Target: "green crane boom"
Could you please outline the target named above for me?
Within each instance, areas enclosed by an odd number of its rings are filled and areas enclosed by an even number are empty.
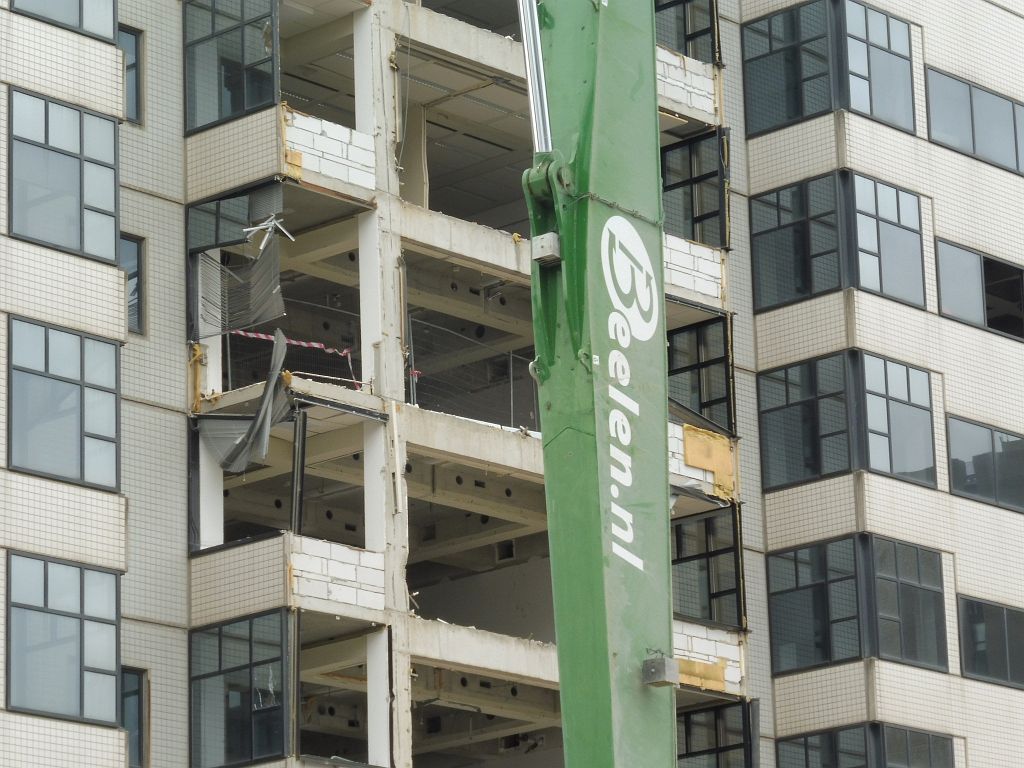
[[[560,673],[565,763],[568,768],[667,768],[676,764],[673,688],[645,684],[642,669],[647,659],[671,656],[667,450],[667,387],[653,4],[647,0],[520,0],[530,77],[536,151],[534,166],[523,175],[533,240],[533,307],[536,354],[533,371],[539,385],[552,575]]]

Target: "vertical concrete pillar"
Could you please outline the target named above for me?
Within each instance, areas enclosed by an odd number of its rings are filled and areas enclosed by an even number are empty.
[[[223,471],[216,456],[207,446],[204,440],[199,439],[199,544],[202,549],[224,544],[224,502]]]
[[[392,766],[391,751],[391,687],[389,635],[388,630],[384,629],[366,636],[367,702],[367,733],[368,761],[371,766]]]
[[[365,545],[366,549],[380,552],[384,551],[387,543],[387,521],[391,514],[392,506],[389,502],[390,463],[388,459],[387,424],[367,421],[363,426],[364,449],[364,461]]]
[[[409,104],[406,111],[400,155],[400,174],[401,194],[402,200],[424,207],[429,207],[429,181],[427,159],[427,145],[425,112],[422,106],[417,104]]]

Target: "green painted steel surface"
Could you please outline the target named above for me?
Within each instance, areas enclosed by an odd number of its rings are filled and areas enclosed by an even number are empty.
[[[667,768],[676,764],[673,688],[644,686],[640,675],[644,658],[671,654],[670,566],[668,506],[666,362],[653,5],[647,0],[544,0],[539,10],[554,151],[536,155],[535,166],[524,177],[533,235],[559,232],[562,262],[533,267],[536,374],[539,382],[566,767],[571,768]]]

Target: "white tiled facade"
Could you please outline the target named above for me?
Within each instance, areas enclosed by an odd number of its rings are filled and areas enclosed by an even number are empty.
[[[284,756],[262,765],[300,768],[326,764],[333,753],[372,768],[567,768],[562,753],[540,435],[511,389],[491,402],[493,418],[458,410],[503,377],[514,383],[512,354],[533,345],[529,327],[530,244],[525,238],[518,178],[530,159],[522,48],[515,35],[484,28],[438,0],[271,0],[287,70],[275,72],[276,103],[188,132],[181,0],[118,0],[116,23],[140,32],[141,120],[126,120],[123,54],[114,44],[18,11],[16,0],[0,0],[0,604],[0,767],[126,768],[126,731],[121,727],[46,716],[9,706],[8,553],[19,552],[119,573],[119,665],[145,672],[144,767],[220,768],[194,751],[190,632],[278,610],[284,618]],[[955,768],[996,768],[1024,764],[1024,691],[963,675],[958,595],[1024,610],[1024,516],[952,494],[946,434],[949,415],[1024,434],[1024,353],[1019,340],[941,316],[935,239],[949,240],[1024,269],[1024,177],[930,142],[925,67],[933,67],[1024,103],[1018,56],[1024,45],[1024,14],[1012,0],[874,0],[871,5],[910,22],[914,130],[905,132],[842,108],[746,139],[742,25],[801,3],[790,0],[718,0],[716,30],[721,62],[701,62],[659,46],[654,57],[661,117],[687,137],[722,128],[726,133],[728,248],[664,236],[664,284],[675,328],[726,316],[734,430],[723,438],[736,473],[728,480],[684,452],[684,425],[669,423],[666,458],[673,485],[686,486],[688,515],[739,503],[739,581],[745,605],[739,628],[675,616],[671,655],[715,684],[681,686],[680,712],[757,702],[746,753],[776,767],[778,740],[866,723],[887,723],[951,738]],[[286,393],[308,414],[305,472],[274,473],[294,458],[292,421],[275,426],[266,460],[235,477],[224,474],[196,433],[194,414],[251,414],[267,361],[243,384],[222,382],[220,338],[191,339],[187,207],[273,181],[284,190],[282,222],[302,222],[282,246],[283,290],[318,279],[280,321],[297,340],[323,339],[351,369],[297,372]],[[878,534],[941,552],[947,672],[870,657],[779,675],[772,672],[767,564],[770,553],[857,534]],[[929,487],[861,470],[763,493],[757,375],[766,371],[853,348],[903,362],[929,372],[936,483]],[[925,306],[916,307],[851,287],[755,313],[750,198],[840,169],[859,173],[919,195]],[[125,274],[118,266],[17,238],[10,230],[11,87],[35,93],[118,119],[119,228],[142,241],[142,328],[129,331]],[[107,339],[120,345],[117,491],[12,470],[10,322],[15,317]],[[410,319],[471,340],[442,359],[479,363],[493,343],[484,382],[468,381],[451,401],[428,402],[431,360],[410,353],[417,341]],[[285,517],[293,484],[329,483],[343,489],[304,504],[301,532]],[[223,517],[232,503],[280,534],[226,539]],[[303,97],[302,79],[322,90],[320,104]],[[333,712],[338,689],[352,714]],[[414,378],[422,400],[409,399]]]

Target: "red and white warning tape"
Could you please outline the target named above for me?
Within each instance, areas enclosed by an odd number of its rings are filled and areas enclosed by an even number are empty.
[[[306,348],[312,348],[321,350],[329,354],[334,354],[351,359],[351,348],[347,347],[342,349],[327,347],[324,343],[308,341],[289,339],[285,338],[288,345]],[[244,337],[269,341],[274,341],[274,336],[270,334],[238,330],[232,330],[230,334]]]

